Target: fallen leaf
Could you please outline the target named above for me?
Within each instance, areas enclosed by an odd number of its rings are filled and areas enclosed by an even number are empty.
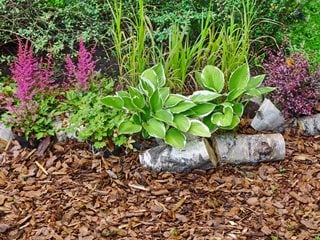
[[[247,201],[247,204],[252,205],[257,205],[259,203],[258,198],[254,197],[250,197],[252,198],[247,199],[246,203]]]
[[[41,140],[40,144],[39,144],[37,149],[37,153],[36,153],[38,157],[42,157],[49,146],[51,142],[51,138],[52,137],[48,136],[47,137]]]

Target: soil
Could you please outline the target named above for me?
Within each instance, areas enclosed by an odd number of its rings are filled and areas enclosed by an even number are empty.
[[[13,142],[8,150],[0,154],[0,239],[36,239],[57,239],[61,240],[76,239],[199,239],[317,239],[320,233],[320,136],[307,137],[285,134],[287,152],[285,161],[261,164],[254,166],[222,166],[207,171],[197,170],[187,174],[169,173],[155,173],[141,166],[138,161],[138,153],[129,153],[122,157],[114,157],[105,158],[88,150],[85,143],[46,143],[37,149],[23,149],[17,142]]]

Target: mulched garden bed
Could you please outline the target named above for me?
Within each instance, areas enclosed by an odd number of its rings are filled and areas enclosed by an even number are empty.
[[[55,144],[43,155],[35,151],[23,149],[16,143],[6,152],[0,154],[0,239],[33,239],[37,240],[48,239],[66,240],[71,239],[91,240],[96,239],[271,239],[315,239],[320,233],[320,137],[299,137],[286,135],[287,155],[285,161],[251,166],[224,166],[206,171],[198,170],[187,174],[153,173],[139,164],[136,153],[123,157],[113,157],[106,159],[87,150],[85,144],[59,143]]]

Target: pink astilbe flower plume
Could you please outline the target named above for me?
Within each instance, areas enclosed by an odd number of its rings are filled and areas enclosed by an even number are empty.
[[[81,37],[79,41],[78,59],[77,64],[74,63],[71,58],[69,54],[67,55],[66,60],[66,66],[65,66],[67,71],[66,74],[68,82],[69,83],[74,83],[79,86],[82,90],[88,90],[89,80],[94,75],[94,71],[96,64],[96,63],[93,59],[93,55],[95,50],[94,46],[89,52],[86,48],[82,39]]]
[[[22,42],[18,37],[18,49],[17,58],[14,62],[10,69],[12,74],[12,78],[17,84],[16,97],[23,102],[27,101],[32,99],[32,98],[36,93],[35,85],[37,84],[35,77],[36,73],[37,73],[38,63],[37,59],[33,55],[33,51],[32,46],[28,44],[27,40],[24,46]]]

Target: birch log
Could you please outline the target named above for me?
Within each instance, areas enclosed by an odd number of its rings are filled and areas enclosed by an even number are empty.
[[[4,150],[10,140],[11,141],[13,138],[13,134],[10,128],[7,128],[4,124],[0,123],[0,150]]]
[[[269,134],[247,135],[231,135],[233,134],[220,135],[213,138],[213,148],[215,152],[217,157],[217,161],[221,164],[254,164],[262,162],[283,160],[285,157],[285,142],[283,136],[277,133],[275,134]]]
[[[194,169],[208,169],[213,167],[217,164],[215,161],[216,157],[211,146],[206,139],[199,139],[188,142],[183,149],[179,149],[173,148],[168,145],[161,145],[147,150],[139,155],[139,159],[141,164],[150,169],[156,172],[166,171],[173,172],[189,172]]]
[[[320,112],[319,114],[311,115],[313,116],[304,117],[297,119],[297,125],[298,123],[299,130],[301,130],[303,134],[308,135],[319,135],[320,133]]]

